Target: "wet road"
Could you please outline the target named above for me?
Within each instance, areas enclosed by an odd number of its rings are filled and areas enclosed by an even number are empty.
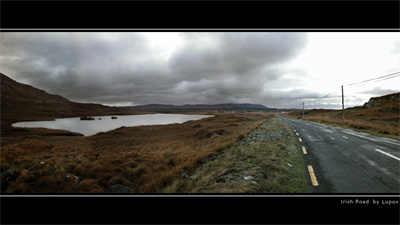
[[[307,176],[308,188],[308,193],[352,193],[356,194],[361,193],[377,194],[386,193],[400,193],[400,141],[393,139],[385,138],[348,129],[306,121],[286,118],[281,116],[277,116],[281,119],[291,125],[299,140],[303,156],[303,160]]]

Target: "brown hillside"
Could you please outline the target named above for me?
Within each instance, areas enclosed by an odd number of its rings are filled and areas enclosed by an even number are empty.
[[[72,102],[61,96],[47,93],[47,92],[28,85],[17,82],[3,74],[0,73],[1,77],[1,112],[2,132],[5,129],[10,129],[10,124],[17,121],[46,120],[65,117],[87,116],[91,116],[131,114],[139,114],[140,111],[132,109],[124,109],[116,107],[110,107],[97,104],[92,104]]]
[[[372,98],[362,106],[345,109],[345,122],[344,124],[350,127],[362,130],[369,130],[385,134],[400,135],[400,92]],[[336,124],[343,124],[342,119],[342,110],[332,110],[314,109],[305,112],[305,118],[303,119]],[[292,116],[298,118],[302,118],[302,111],[289,113]]]

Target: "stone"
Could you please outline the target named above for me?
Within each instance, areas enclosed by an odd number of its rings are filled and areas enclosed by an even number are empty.
[[[218,137],[219,135],[220,134],[214,133],[210,138]]]
[[[182,176],[183,178],[188,177],[188,171],[186,170],[184,170]]]
[[[375,102],[375,99],[371,98],[370,99],[367,103],[364,104],[364,108],[369,108],[373,106]]]
[[[15,180],[19,175],[19,173],[14,169],[11,168],[7,170],[6,171],[1,173],[1,176],[2,180],[7,181]]]
[[[246,180],[250,180],[254,178],[251,176],[244,176],[243,179]]]
[[[68,173],[67,173],[65,178],[68,179],[72,176],[74,179],[76,184],[80,183],[79,182],[79,176],[76,176],[72,174]]]
[[[115,185],[110,188],[105,192],[107,193],[129,193],[133,191],[132,189],[126,186],[120,184],[116,184],[118,185]]]

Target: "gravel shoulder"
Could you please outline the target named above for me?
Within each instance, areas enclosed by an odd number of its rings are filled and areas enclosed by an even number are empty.
[[[173,181],[172,184],[159,191],[162,193],[306,193],[307,191],[304,168],[300,148],[295,135],[288,125],[273,115],[269,115],[267,120],[263,124],[229,148],[222,150],[215,155],[207,159],[203,160],[203,164],[191,173],[185,171],[180,178]]]

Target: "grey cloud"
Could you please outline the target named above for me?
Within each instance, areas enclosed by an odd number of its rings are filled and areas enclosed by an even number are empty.
[[[171,69],[179,73],[185,78],[192,79],[197,79],[193,75],[203,78],[216,75],[223,76],[226,74],[232,74],[240,76],[253,74],[252,72],[264,66],[269,66],[286,62],[296,56],[305,45],[307,41],[307,35],[300,33],[257,33],[207,33],[200,37],[199,34],[185,33],[185,40],[189,40],[173,55],[170,63]]]
[[[263,87],[266,82],[277,80],[283,75],[283,71],[278,67],[297,56],[307,43],[307,35],[299,33],[216,33],[205,34],[200,36],[196,33],[184,33],[185,44],[172,55],[169,66],[171,70],[179,74],[180,78],[185,81],[184,86],[182,83],[177,87],[183,89],[180,93],[185,94],[196,93],[206,96],[206,102],[219,103],[229,101],[239,102],[244,101],[254,102],[258,95],[265,91]]]
[[[389,94],[393,94],[394,93],[399,92],[399,90],[386,89],[382,89],[379,87],[375,87],[375,88],[368,90],[360,92],[358,93],[370,95],[372,97],[381,96]]]
[[[276,104],[274,99],[295,99],[311,95],[305,90],[299,90],[295,93],[287,92],[277,92],[271,89],[297,82],[296,78],[287,79],[282,75],[287,72],[282,66],[296,57],[307,44],[307,35],[302,33],[200,33],[181,33],[183,43],[172,53],[166,62],[158,50],[151,48],[147,38],[137,33],[27,33],[0,33],[0,70],[18,81],[27,83],[55,94],[59,94],[74,101],[114,104],[121,102],[128,104],[145,104],[149,103],[182,104],[245,102],[265,104]],[[304,71],[288,71],[305,76]]]

